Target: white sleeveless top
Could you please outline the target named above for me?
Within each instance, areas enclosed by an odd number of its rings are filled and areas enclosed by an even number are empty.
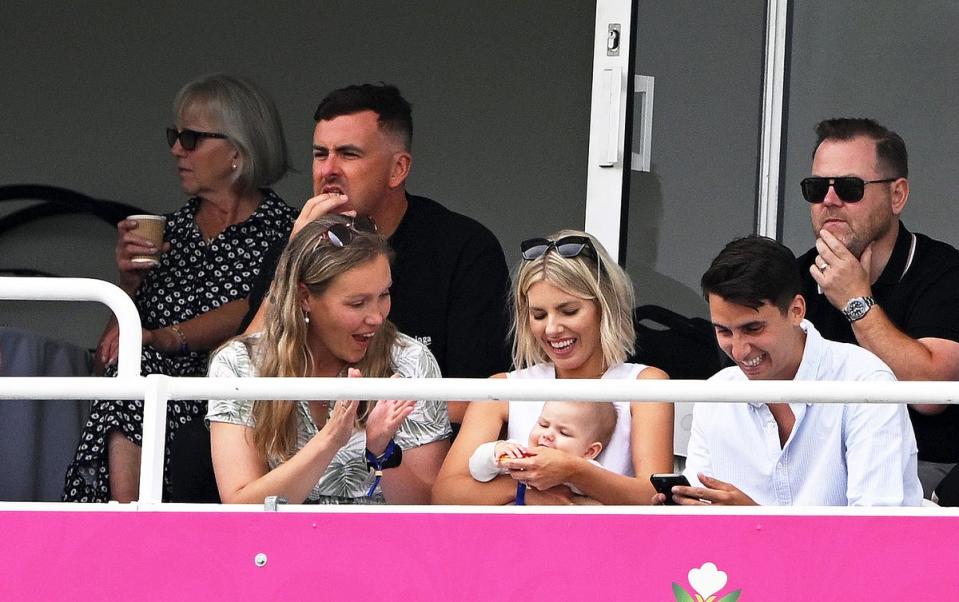
[[[613,402],[617,412],[617,423],[609,444],[595,459],[607,469],[626,476],[635,476],[630,449],[631,419],[630,402],[626,401]],[[510,401],[508,412],[508,439],[526,442],[540,414],[545,401]],[[555,379],[555,372],[553,364],[544,362],[525,369],[507,373],[507,378],[548,379]],[[648,366],[641,364],[624,363],[612,366],[603,375],[602,379],[636,379],[639,373]]]

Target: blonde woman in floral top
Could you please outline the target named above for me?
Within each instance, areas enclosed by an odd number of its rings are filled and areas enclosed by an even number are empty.
[[[431,487],[449,447],[450,426],[445,403],[434,401],[343,401],[211,400],[206,420],[210,422],[214,469],[221,498],[225,503],[262,503],[266,496],[283,496],[291,503],[428,503]],[[263,333],[233,340],[211,359],[210,376],[369,376],[440,377],[437,363],[424,345],[398,332],[386,318],[390,309],[389,247],[368,218],[328,216],[305,226],[293,239],[279,262]]]

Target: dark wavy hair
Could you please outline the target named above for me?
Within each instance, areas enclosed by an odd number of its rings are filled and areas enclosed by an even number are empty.
[[[707,302],[710,294],[717,295],[726,301],[756,309],[768,302],[778,307],[781,312],[786,312],[791,302],[801,291],[802,283],[796,259],[791,250],[771,238],[754,235],[733,240],[726,245],[713,261],[701,279],[702,293]]]

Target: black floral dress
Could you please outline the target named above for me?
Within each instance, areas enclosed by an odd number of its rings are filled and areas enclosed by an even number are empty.
[[[270,190],[264,190],[265,197],[255,212],[242,223],[231,225],[211,241],[204,241],[194,219],[201,200],[193,197],[179,210],[166,216],[165,240],[170,241],[170,251],[162,256],[160,265],[148,272],[133,298],[145,329],[157,329],[187,321],[229,302],[247,297],[253,280],[259,271],[263,256],[276,240],[288,237],[297,212]],[[139,400],[98,400],[93,402],[90,417],[83,430],[74,461],[67,469],[63,501],[105,502],[110,499],[106,438],[111,429],[118,429],[132,442],[141,445],[142,434],[143,402]],[[142,349],[141,366],[142,374],[163,374],[173,376],[205,376],[209,355],[205,352],[193,352],[183,355],[170,355],[147,346]],[[166,444],[167,451],[177,428],[206,413],[206,401],[170,401],[167,407]],[[168,452],[164,464],[165,482],[168,486],[166,471],[169,460]],[[110,367],[108,375],[115,376],[115,367]]]

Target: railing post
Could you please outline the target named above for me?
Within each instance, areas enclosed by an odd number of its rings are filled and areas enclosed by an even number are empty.
[[[150,374],[145,379],[146,384],[144,396],[139,499],[140,504],[158,504],[162,502],[164,466],[166,419],[168,397],[169,377],[158,374]]]

